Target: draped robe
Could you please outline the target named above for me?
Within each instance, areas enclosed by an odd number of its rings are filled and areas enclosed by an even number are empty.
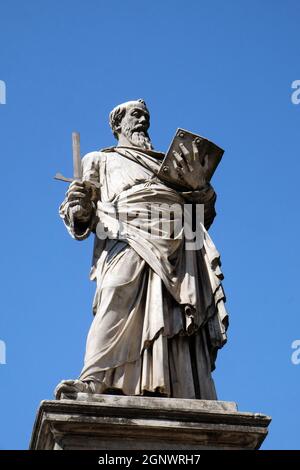
[[[180,191],[168,186],[156,177],[163,155],[157,152],[128,147],[116,147],[87,154],[82,160],[83,180],[100,185],[100,195],[89,220],[85,224],[74,220],[68,209],[67,198],[61,205],[60,214],[72,237],[81,241],[95,231],[99,220],[108,229],[113,229],[113,214],[117,212],[122,224],[123,234],[103,239],[95,238],[91,279],[97,282],[93,306],[94,318],[88,335],[84,365],[79,380],[95,382],[98,393],[122,393],[128,395],[158,394],[162,396],[185,398],[217,399],[211,372],[214,368],[217,351],[226,341],[227,315],[224,304],[225,297],[221,282],[223,277],[220,267],[220,257],[207,231],[215,216],[215,192],[211,186],[201,191]],[[162,217],[167,219],[170,215],[168,207],[174,204],[201,203],[205,208],[205,229],[203,225],[203,247],[197,250],[186,250],[184,231],[177,237],[149,236],[147,226],[149,208],[152,203],[163,204]],[[154,220],[151,234],[156,233],[156,221]]]

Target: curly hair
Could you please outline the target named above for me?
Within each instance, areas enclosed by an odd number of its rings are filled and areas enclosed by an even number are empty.
[[[128,102],[121,104],[114,108],[111,112],[109,116],[109,123],[115,138],[118,139],[118,135],[120,128],[120,124],[126,113],[126,106]],[[144,108],[149,112],[146,105],[145,101],[143,99],[139,99],[134,101],[143,104]]]

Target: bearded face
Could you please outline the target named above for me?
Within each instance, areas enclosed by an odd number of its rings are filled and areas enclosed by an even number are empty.
[[[148,132],[147,132],[150,125],[150,117],[148,111],[142,106],[131,106],[127,108],[126,113],[122,120],[120,125],[121,129],[121,134],[123,134],[132,145],[138,147],[149,150],[153,149],[153,147]]]
[[[127,137],[133,146],[140,147],[144,149],[150,150],[153,149],[152,143],[150,138],[147,132],[143,131],[136,131],[132,132],[131,137]]]

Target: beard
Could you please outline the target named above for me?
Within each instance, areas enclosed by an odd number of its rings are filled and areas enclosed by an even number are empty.
[[[131,144],[136,147],[142,148],[148,150],[152,150],[153,148],[150,137],[146,130],[133,130],[130,128],[125,128],[123,131],[126,137]]]

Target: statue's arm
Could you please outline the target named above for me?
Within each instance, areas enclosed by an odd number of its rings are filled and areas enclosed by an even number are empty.
[[[66,196],[59,209],[59,213],[67,229],[72,237],[78,240],[82,240],[88,237],[90,233],[94,231],[97,222],[96,213],[96,206],[97,198],[99,195],[96,186],[99,186],[99,152],[91,152],[82,159],[82,182],[73,181],[70,186],[66,194]]]
[[[216,197],[217,197],[213,187],[209,182],[203,189],[186,192],[182,192],[182,194],[187,202],[187,203],[204,204],[204,224],[207,231],[212,224],[216,215],[215,207]]]

